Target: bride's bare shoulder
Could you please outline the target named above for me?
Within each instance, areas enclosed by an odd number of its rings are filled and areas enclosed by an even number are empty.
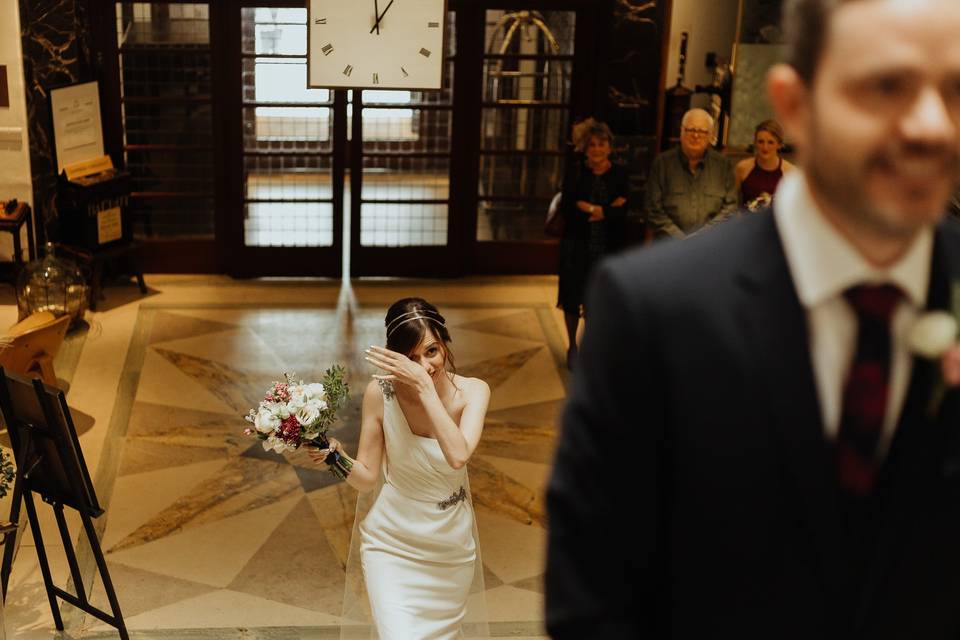
[[[479,378],[470,378],[456,375],[455,382],[465,395],[467,400],[483,398],[488,398],[490,394],[490,389],[488,384],[483,380]]]

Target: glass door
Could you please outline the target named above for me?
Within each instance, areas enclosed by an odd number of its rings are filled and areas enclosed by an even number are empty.
[[[240,142],[234,169],[234,194],[237,211],[232,212],[234,253],[231,272],[237,275],[279,275],[334,276],[341,274],[346,132],[346,93],[306,88],[307,11],[300,2],[297,6],[278,6],[274,3],[269,6],[244,6],[239,9],[240,50],[238,75],[239,101],[233,122],[239,125]]]
[[[455,28],[452,11],[449,18],[447,59],[444,64],[443,89],[439,91],[354,91],[349,108],[351,139],[351,230],[350,275],[443,276],[458,273],[463,263],[456,254],[453,240],[456,229],[451,216],[451,172],[453,121],[453,80]]]
[[[114,158],[131,174],[132,192],[128,209],[135,237],[154,249],[146,255],[150,265],[160,271],[203,270],[216,269],[215,254],[215,165],[213,63],[209,6],[207,2],[136,2],[125,0],[113,3],[116,50],[106,61],[108,94],[116,90],[120,128],[116,135]],[[108,144],[113,130],[112,119],[105,117]],[[112,102],[109,98],[103,106],[109,111]]]
[[[543,231],[545,215],[551,199],[561,186],[571,121],[577,12],[573,10],[534,10],[517,9],[487,9],[483,18],[485,23],[480,117],[479,172],[477,187],[477,218],[476,233],[478,270],[499,272],[550,271],[554,268],[556,240],[548,238]]]

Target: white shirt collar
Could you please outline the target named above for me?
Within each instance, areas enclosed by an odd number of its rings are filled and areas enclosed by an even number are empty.
[[[852,245],[831,226],[813,199],[805,175],[798,169],[785,175],[779,184],[773,206],[775,220],[798,295],[805,308],[809,309],[843,293],[846,289],[854,285],[872,282],[892,283],[901,288],[911,303],[919,308],[925,307],[930,274],[933,245],[933,229],[929,226],[919,234],[908,251],[898,262],[884,269],[878,269],[867,262]]]

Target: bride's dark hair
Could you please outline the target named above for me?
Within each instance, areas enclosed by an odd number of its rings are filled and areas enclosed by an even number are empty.
[[[388,310],[384,320],[387,336],[386,348],[409,356],[422,341],[427,333],[431,332],[442,344],[445,360],[453,371],[455,371],[452,352],[449,347],[452,340],[445,324],[445,320],[434,305],[421,298],[412,297],[401,299],[392,304]]]

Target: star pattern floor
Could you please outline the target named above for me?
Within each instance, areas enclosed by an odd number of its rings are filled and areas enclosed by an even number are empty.
[[[382,343],[382,308],[359,308],[346,320],[332,308],[264,308],[256,306],[141,306],[133,339],[122,376],[136,380],[131,397],[117,396],[130,413],[122,437],[102,543],[129,629],[151,634],[188,627],[196,631],[241,627],[249,629],[313,629],[319,631],[339,624],[345,564],[356,493],[298,452],[279,457],[242,435],[244,414],[283,371],[294,371],[304,379],[317,379],[326,365],[338,360],[347,364],[356,391],[373,371],[358,356],[367,345]],[[533,304],[519,305],[442,307],[450,328],[458,373],[485,379],[493,391],[483,439],[469,469],[477,509],[490,618],[512,635],[540,635],[545,524],[543,490],[555,438],[555,426],[565,393],[557,345],[549,340],[550,310]],[[355,452],[359,425],[359,398],[354,396],[334,434]],[[101,637],[102,625],[85,623],[86,637]],[[106,606],[102,593],[94,590],[94,602]]]

